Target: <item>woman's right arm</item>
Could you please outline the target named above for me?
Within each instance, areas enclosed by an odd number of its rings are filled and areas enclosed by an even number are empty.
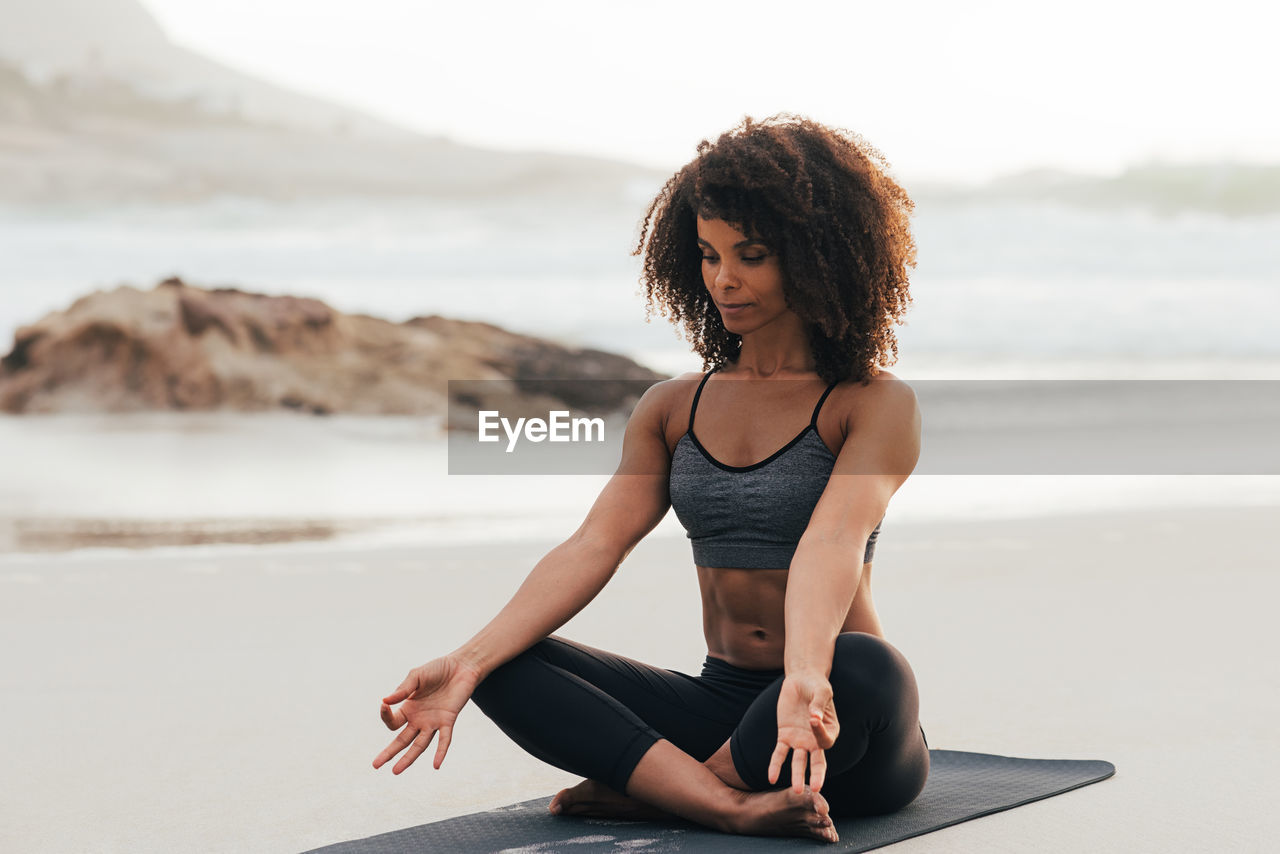
[[[600,494],[577,530],[538,562],[509,602],[481,631],[452,654],[463,664],[482,677],[560,628],[599,594],[635,545],[663,519],[670,505],[668,487],[669,455],[663,430],[674,385],[670,380],[650,387],[634,408],[625,430],[620,465]]]
[[[406,748],[410,748],[392,770],[399,774],[425,751],[437,733],[441,735],[433,765],[439,769],[450,742],[454,721],[477,684],[493,670],[561,627],[599,593],[634,546],[663,519],[670,505],[668,486],[670,458],[665,438],[665,424],[673,395],[678,393],[676,381],[664,381],[649,388],[637,404],[627,422],[620,465],[572,536],[543,556],[505,607],[476,635],[456,651],[412,670],[396,691],[382,699],[381,716],[388,728],[402,731],[374,761],[375,769]]]

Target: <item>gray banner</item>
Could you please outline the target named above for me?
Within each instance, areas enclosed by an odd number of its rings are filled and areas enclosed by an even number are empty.
[[[922,448],[916,474],[1077,475],[1153,474],[1280,475],[1280,380],[927,380],[912,382],[922,416]],[[578,379],[527,392],[508,381],[449,381],[449,474],[610,474],[618,469],[628,413],[649,382]],[[798,431],[807,421],[817,397],[812,381],[787,390],[781,381],[722,381],[699,402],[698,424],[708,423],[701,406],[726,407],[746,421],[767,411],[770,422],[790,421]],[[689,387],[674,394],[669,445],[684,431],[696,382],[679,381]],[[708,451],[727,451],[723,439],[699,435]],[[767,395],[754,396],[767,386]]]

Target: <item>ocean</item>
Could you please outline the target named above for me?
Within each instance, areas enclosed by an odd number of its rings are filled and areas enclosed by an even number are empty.
[[[285,206],[231,199],[192,208],[129,208],[110,211],[0,211],[0,350],[6,350],[15,330],[93,290],[128,284],[145,289],[174,274],[193,284],[318,297],[339,309],[399,320],[432,313],[485,321],[574,345],[618,351],[667,374],[702,367],[663,317],[646,322],[633,249],[644,204],[637,200],[586,212],[532,204],[492,206],[343,203]],[[0,553],[144,547],[230,548],[288,542],[461,541],[516,537],[576,527],[606,476],[450,476],[438,425],[419,419],[170,413],[138,416],[29,416],[0,418]],[[1280,218],[1083,209],[1033,203],[921,204],[914,219],[919,255],[896,373],[906,380],[1024,378],[1280,379]],[[1274,503],[1280,496],[1275,476],[1007,475],[919,475],[894,498],[892,519],[1043,514],[1125,506]],[[683,535],[670,514],[655,535]]]

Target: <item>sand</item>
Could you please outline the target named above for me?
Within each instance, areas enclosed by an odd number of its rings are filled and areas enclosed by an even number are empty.
[[[577,779],[537,762],[509,744],[474,706],[463,712],[449,757],[438,772],[423,759],[400,778],[369,764],[391,735],[377,720],[377,700],[418,663],[455,647],[492,615],[552,542],[534,540],[479,546],[354,548],[335,544],[0,557],[0,851],[295,851],[551,793]],[[922,692],[922,719],[932,746],[1021,756],[1108,759],[1117,776],[1095,786],[901,843],[892,851],[1079,852],[1270,850],[1277,830],[1280,688],[1273,610],[1280,590],[1273,507],[1216,507],[969,523],[887,523],[877,552],[874,586],[886,633],[913,664]],[[658,664],[695,672],[703,656],[694,576],[686,540],[653,536],[634,551],[603,595],[560,633]]]

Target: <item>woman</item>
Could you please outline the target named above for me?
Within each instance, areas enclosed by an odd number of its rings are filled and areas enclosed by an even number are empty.
[[[924,786],[929,764],[912,669],[885,639],[870,594],[871,559],[879,524],[890,498],[914,468],[919,452],[919,417],[913,391],[879,367],[897,357],[894,325],[910,303],[906,269],[914,265],[914,243],[907,225],[913,202],[885,173],[883,156],[855,135],[785,114],[757,122],[749,118],[713,143],[702,141],[696,158],[671,178],[650,207],[639,236],[648,298],[683,327],[710,371],[658,383],[645,393],[627,422],[621,464],[577,531],[543,558],[497,617],[457,651],[414,669],[381,706],[382,720],[399,735],[373,762],[377,768],[404,750],[393,771],[401,773],[439,736],[434,766],[445,757],[457,715],[469,698],[533,756],[589,778],[554,797],[552,813],[634,817],[674,814],[728,832],[838,839],[831,816],[888,813],[912,801]],[[708,655],[699,677],[663,670],[550,635],[597,595],[631,549],[661,520],[671,506],[690,533],[702,597]]]

